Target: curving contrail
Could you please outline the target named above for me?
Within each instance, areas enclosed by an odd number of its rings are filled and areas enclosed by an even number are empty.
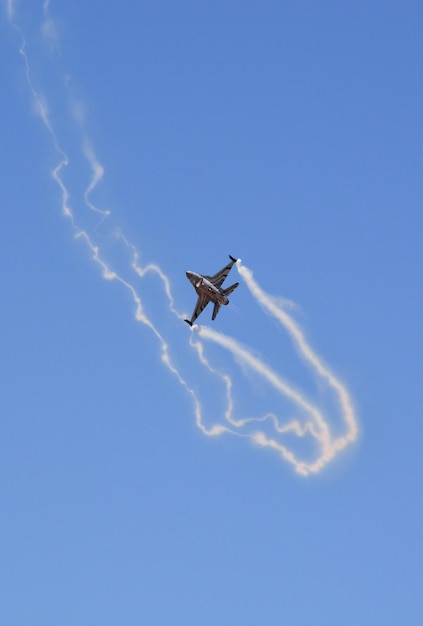
[[[300,327],[272,297],[261,289],[250,269],[238,262],[236,267],[255,300],[285,328],[302,356],[310,365],[316,377],[320,378],[334,391],[338,401],[340,419],[345,423],[345,434],[335,437],[331,434],[330,421],[323,411],[290,383],[247,348],[234,339],[207,327],[197,327],[199,337],[219,345],[229,351],[240,362],[259,376],[265,379],[273,389],[294,404],[305,417],[302,422],[297,419],[284,422],[282,417],[271,414],[258,418],[235,419],[231,409],[225,417],[231,425],[242,430],[245,425],[271,418],[277,435],[293,432],[302,438],[306,433],[315,439],[319,446],[316,458],[311,462],[307,462],[296,455],[284,445],[280,438],[271,437],[258,429],[248,436],[262,446],[274,448],[288,461],[293,464],[297,472],[305,475],[318,472],[339,452],[358,438],[358,425],[351,397],[346,387],[324,364],[322,358],[312,349]],[[192,343],[198,350],[199,358],[205,361],[204,352],[200,347],[200,340]]]
[[[22,38],[19,52],[24,62],[26,80],[36,112],[45,128],[59,160],[50,174],[61,192],[61,211],[70,220],[75,237],[84,242],[91,258],[100,267],[103,279],[118,282],[130,295],[135,306],[134,318],[152,332],[158,342],[162,362],[186,391],[192,403],[196,425],[206,436],[218,436],[228,432],[246,438],[262,447],[274,450],[300,474],[305,476],[318,472],[358,436],[357,420],[351,398],[344,384],[330,371],[321,358],[311,347],[300,327],[284,308],[293,304],[273,298],[262,289],[254,278],[252,271],[240,262],[236,264],[239,273],[250,293],[264,311],[274,317],[290,336],[300,355],[309,365],[316,378],[335,394],[339,410],[338,421],[344,425],[344,435],[334,436],[331,427],[333,416],[329,416],[312,400],[238,340],[205,326],[194,325],[192,332],[188,333],[187,346],[197,363],[187,375],[183,375],[171,355],[171,348],[158,326],[146,312],[143,302],[133,282],[123,277],[104,256],[101,245],[96,242],[98,223],[92,234],[80,226],[70,200],[71,194],[62,174],[70,165],[69,158],[59,143],[55,130],[50,119],[47,100],[33,84],[25,39],[22,32],[15,22],[15,8],[13,0],[7,0],[6,10],[9,21]],[[233,390],[238,381],[225,371],[212,365],[205,346],[211,343],[230,353],[241,370],[247,369],[251,375],[265,380],[271,389],[294,408],[295,418],[278,413],[278,408],[258,416],[238,416]],[[206,426],[203,406],[198,391],[188,381],[200,362],[206,373],[218,381],[225,408],[221,415],[216,415],[213,426]],[[180,320],[186,316],[177,310],[171,288],[170,281],[158,264],[141,265],[139,251],[122,232],[118,230],[117,235],[125,248],[130,252],[130,269],[141,279],[152,273],[162,285],[168,300],[168,310]],[[99,216],[101,223],[111,216],[111,212],[97,207],[91,199],[92,194],[103,178],[104,170],[85,131],[80,149],[89,166],[91,178],[82,195],[85,209]],[[59,33],[49,13],[49,0],[44,0],[42,32],[46,41]],[[307,440],[313,443],[313,454],[292,445],[292,437],[301,442]],[[73,102],[71,108],[83,109],[82,104]],[[78,119],[82,128],[85,122],[82,115]],[[186,327],[181,325],[181,332],[186,332]]]

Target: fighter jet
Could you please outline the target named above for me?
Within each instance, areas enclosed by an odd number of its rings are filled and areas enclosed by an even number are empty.
[[[190,320],[184,319],[191,327],[194,322],[210,301],[214,303],[214,307],[212,315],[212,320],[214,320],[219,312],[220,306],[229,304],[228,296],[239,286],[238,282],[225,289],[222,289],[222,284],[228,275],[237,259],[229,255],[230,261],[225,267],[213,276],[202,275],[191,271],[187,271],[186,275],[195,289],[198,295],[198,299],[194,311]]]

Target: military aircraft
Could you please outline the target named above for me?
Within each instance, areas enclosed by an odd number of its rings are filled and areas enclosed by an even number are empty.
[[[230,261],[224,268],[212,276],[203,275],[187,270],[186,275],[195,289],[198,295],[198,299],[194,311],[190,320],[184,319],[191,327],[194,322],[210,301],[214,303],[214,307],[212,315],[212,320],[214,320],[219,312],[220,306],[229,304],[228,296],[239,286],[238,282],[225,289],[222,289],[222,284],[228,275],[237,259],[229,255]]]

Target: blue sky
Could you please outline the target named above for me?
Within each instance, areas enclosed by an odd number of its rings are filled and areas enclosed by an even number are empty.
[[[0,240],[3,299],[1,344],[2,366],[0,441],[0,625],[296,626],[417,625],[422,623],[422,332],[422,116],[423,4],[416,2],[203,2],[107,2],[4,2],[1,21],[2,217]],[[229,253],[243,259],[228,280],[241,280],[228,305],[212,324],[208,308],[198,320],[202,328],[191,331],[177,315],[191,314],[196,297],[184,271],[216,272],[227,262]],[[267,371],[307,402],[310,409],[277,390]],[[241,271],[251,271],[262,298],[260,305]],[[305,433],[276,431],[274,414],[280,429],[297,422]],[[301,353],[294,339],[297,330],[308,349]],[[257,432],[280,448],[252,440]],[[164,287],[170,285],[173,312]]]

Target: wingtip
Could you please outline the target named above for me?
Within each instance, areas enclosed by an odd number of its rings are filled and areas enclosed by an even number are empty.
[[[239,259],[234,258],[233,256],[229,255],[229,257],[231,260],[231,262],[232,260],[235,264]]]
[[[193,324],[190,320],[187,319],[184,320],[191,328]]]

